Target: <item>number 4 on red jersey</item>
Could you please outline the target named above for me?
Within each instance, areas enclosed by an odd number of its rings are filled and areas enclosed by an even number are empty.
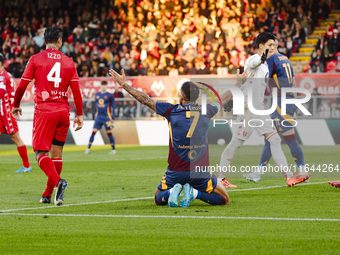
[[[79,81],[79,79],[73,60],[62,53],[59,50],[51,48],[32,56],[27,65],[21,79],[32,81],[35,80],[35,103],[38,104],[42,102],[67,102],[67,91],[71,81]]]

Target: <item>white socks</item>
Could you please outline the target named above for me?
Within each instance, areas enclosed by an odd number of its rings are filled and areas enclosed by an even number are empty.
[[[198,190],[193,188],[193,194],[195,200],[198,194]]]
[[[239,139],[233,136],[230,142],[226,148],[224,150],[221,156],[219,173],[218,171],[217,177],[219,181],[225,178],[226,172],[232,160],[237,149],[242,145],[243,145],[244,141]]]
[[[281,139],[277,133],[273,135],[270,135],[268,141],[270,143],[270,147],[272,155],[273,158],[276,164],[281,167],[281,170],[285,176],[287,180],[291,178],[293,175],[293,173],[289,170],[287,160],[282,150],[281,145]]]

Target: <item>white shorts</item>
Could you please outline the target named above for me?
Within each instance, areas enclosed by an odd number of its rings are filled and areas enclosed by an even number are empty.
[[[264,115],[266,116],[252,116],[253,120],[250,124],[251,125],[256,127],[253,127],[256,131],[258,135],[259,136],[270,133],[277,132],[274,124],[270,116],[268,115]],[[255,119],[258,121],[254,121]]]
[[[254,116],[249,110],[245,109],[245,115],[238,115],[236,120],[235,123],[239,123],[240,121],[240,124],[233,125],[232,129],[233,133],[233,136],[241,140],[247,140],[255,129],[259,137],[260,136],[269,133],[276,132],[276,128],[273,124],[269,115],[263,116]]]
[[[235,121],[237,123],[241,123],[232,126],[233,137],[235,137],[241,140],[245,140],[244,141],[248,139],[254,130],[254,128],[253,128],[248,125],[248,121],[251,120],[252,117],[250,112],[246,109],[245,110],[245,115],[238,115]]]

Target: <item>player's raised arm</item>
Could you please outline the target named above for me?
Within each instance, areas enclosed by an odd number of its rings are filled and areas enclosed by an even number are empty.
[[[126,80],[125,73],[123,69],[121,71],[121,75],[111,69],[109,72],[110,76],[124,89],[138,101],[143,104],[148,106],[149,107],[153,110],[156,111],[156,103],[157,101],[151,98],[145,93],[140,91],[133,88],[127,84],[126,85]]]

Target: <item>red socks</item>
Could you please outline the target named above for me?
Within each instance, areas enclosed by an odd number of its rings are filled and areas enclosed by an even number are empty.
[[[56,170],[55,166],[51,159],[47,155],[43,155],[38,158],[38,164],[40,168],[41,168],[48,177],[48,178],[52,180],[54,187],[57,186],[60,177]]]
[[[24,167],[26,168],[30,167],[30,165],[27,154],[27,149],[25,145],[22,146],[18,147],[17,148],[17,149],[21,158],[22,158],[23,164]]]
[[[47,196],[51,197],[53,192],[53,190],[56,185],[54,185],[54,183],[51,178],[48,178],[47,185],[45,192],[43,193],[43,197]],[[50,160],[53,162],[53,163],[55,167],[56,171],[60,177],[60,175],[62,170],[62,158],[54,158]]]
[[[62,171],[62,164],[63,166],[62,158],[53,158],[52,161],[54,163],[57,173],[60,175]]]

